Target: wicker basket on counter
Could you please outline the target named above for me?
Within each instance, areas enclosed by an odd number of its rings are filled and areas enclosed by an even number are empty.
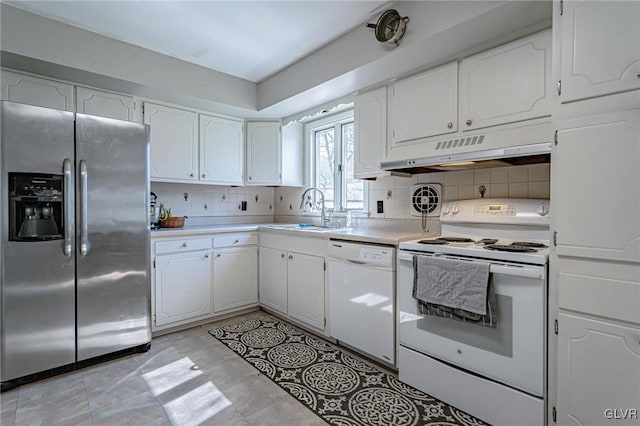
[[[158,223],[161,228],[180,228],[184,226],[185,221],[186,217],[184,216],[172,216],[172,217],[161,219]]]

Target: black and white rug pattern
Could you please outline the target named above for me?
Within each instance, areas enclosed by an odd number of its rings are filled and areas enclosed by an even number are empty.
[[[240,356],[331,425],[350,426],[374,425],[385,426],[395,425],[402,426],[425,425],[439,426],[460,425],[484,425],[481,421],[410,386],[370,364],[362,361],[337,347],[272,317],[264,316],[210,330],[209,333]]]

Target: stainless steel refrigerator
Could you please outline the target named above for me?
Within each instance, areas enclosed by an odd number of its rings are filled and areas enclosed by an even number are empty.
[[[151,339],[150,315],[149,214],[149,182],[148,169],[149,147],[148,127],[140,124],[1,101],[1,249],[1,381],[3,390],[45,376],[132,351],[148,349]]]

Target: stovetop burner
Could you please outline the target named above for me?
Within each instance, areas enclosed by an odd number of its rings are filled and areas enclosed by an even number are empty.
[[[434,245],[447,245],[448,243],[447,241],[440,239],[434,239],[430,240],[421,240],[417,242],[421,244]]]
[[[511,244],[511,245],[518,246],[534,248],[544,248],[548,247],[548,246],[542,243],[537,242],[521,241],[517,241],[512,243]]]
[[[474,241],[473,239],[464,237],[449,237],[443,236],[445,237],[437,237],[437,240],[441,240],[446,242],[459,243],[473,243]]]
[[[536,252],[537,250],[533,248],[520,245],[510,244],[511,245],[495,244],[489,244],[484,246],[485,249],[491,250],[511,252]]]

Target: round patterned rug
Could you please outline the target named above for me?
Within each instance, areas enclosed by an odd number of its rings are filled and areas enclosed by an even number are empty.
[[[264,316],[210,330],[210,334],[235,352],[328,423],[333,425],[366,426],[410,426],[423,425],[442,426],[465,425],[483,425],[483,422],[400,381],[394,377],[355,357],[337,347],[270,316]]]

